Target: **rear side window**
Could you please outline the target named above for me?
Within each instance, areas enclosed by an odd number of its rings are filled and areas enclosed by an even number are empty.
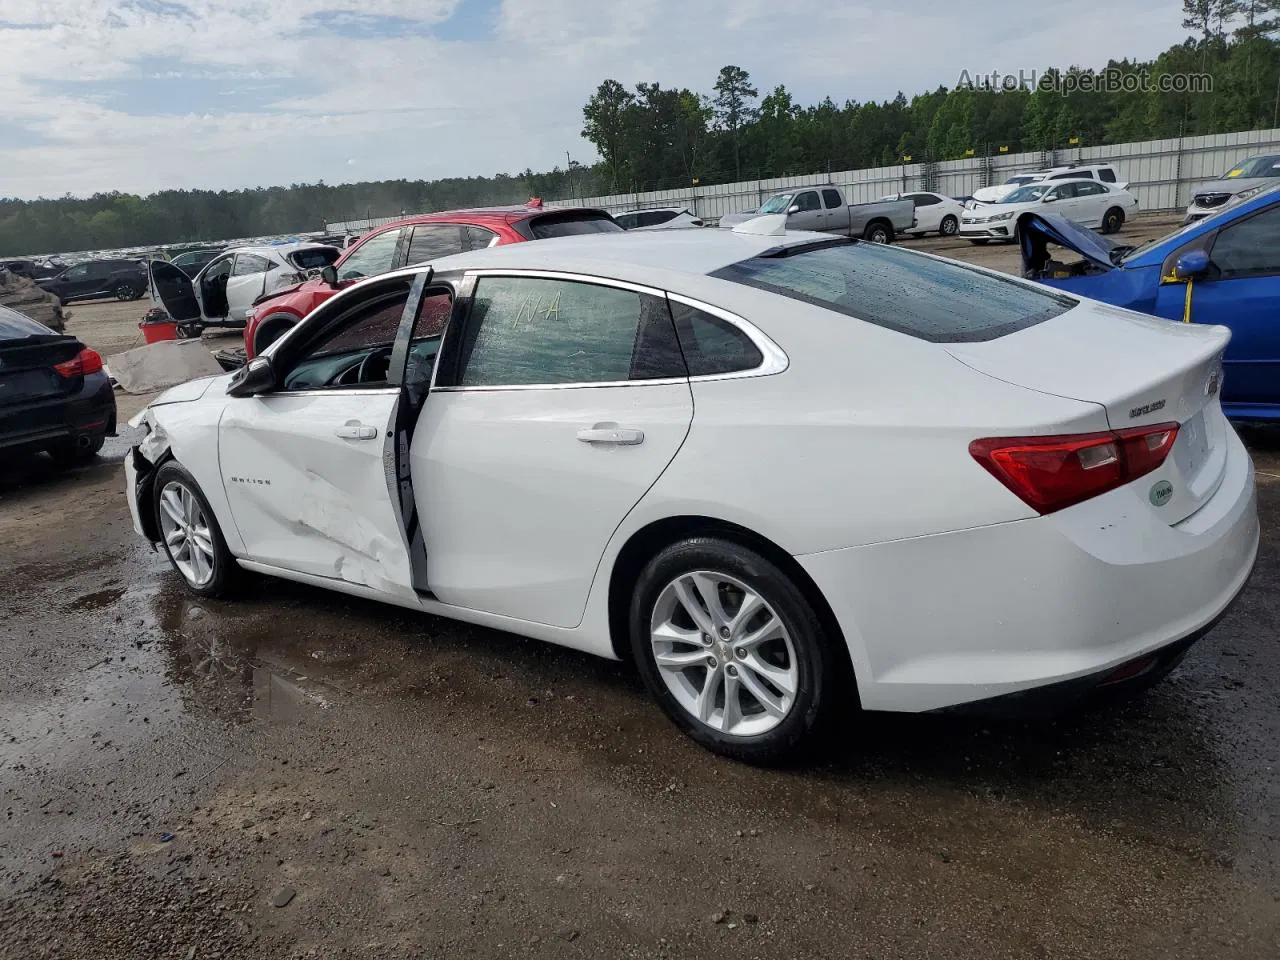
[[[531,240],[599,233],[613,233],[622,232],[622,228],[606,213],[592,211],[571,211],[564,213],[551,213],[532,218],[527,225]]]
[[[678,338],[690,376],[718,375],[753,370],[762,364],[763,356],[752,340],[739,328],[727,321],[691,306],[672,300],[670,305]]]
[[[1118,181],[1113,170],[1109,168],[1103,168],[1097,171],[1097,174],[1100,180],[1109,183],[1114,183]]]
[[[480,277],[448,381],[460,386],[489,386],[605,383],[683,375],[666,300],[638,292],[588,283],[528,277]]]
[[[639,214],[639,226],[653,226],[660,225],[674,219],[677,214],[675,211],[648,211]]]
[[[463,237],[461,228],[455,224],[422,224],[413,227],[406,265],[415,265],[462,252],[463,248]]]
[[[752,286],[820,307],[931,342],[968,342],[992,340],[1058,316],[1076,304],[1071,298],[983,272],[958,263],[937,260],[883,244],[835,242],[745,260],[711,273],[715,277]]]
[[[822,193],[825,205],[829,209],[835,209],[841,206],[843,202],[840,193],[834,189],[824,189]]]
[[[267,272],[273,266],[269,260],[255,255],[245,254],[238,254],[235,259],[235,264],[231,276],[244,276]]]
[[[467,224],[463,229],[467,244],[467,250],[473,250],[482,249],[496,245],[499,238],[498,234],[485,228]]]

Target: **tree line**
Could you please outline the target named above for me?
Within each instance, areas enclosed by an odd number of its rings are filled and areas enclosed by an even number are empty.
[[[761,95],[746,70],[734,64],[722,67],[708,94],[644,81],[629,89],[614,78],[602,81],[583,107],[583,136],[597,148],[599,162],[545,171],[428,181],[407,179],[335,185],[316,183],[230,191],[166,190],[145,197],[115,192],[80,198],[0,200],[0,255],[174,244],[319,230],[326,222],[482,205],[520,203],[533,196],[555,199],[666,189],[830,170],[841,170],[980,155],[1230,132],[1280,126],[1280,0],[1182,0],[1182,24],[1192,35],[1150,61],[1114,60],[1100,71],[1050,68],[1037,75],[1035,89],[975,78],[908,98],[902,92],[886,101],[798,104],[783,84]],[[1161,79],[1193,76],[1206,76],[1211,89],[1199,92]],[[1106,78],[1107,90],[1085,81]]]

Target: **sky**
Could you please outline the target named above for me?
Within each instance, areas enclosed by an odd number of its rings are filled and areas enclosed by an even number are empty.
[[[604,77],[630,86],[644,80],[710,93],[720,66],[731,62],[748,70],[761,93],[784,83],[798,102],[884,99],[954,84],[962,74],[1014,73],[1056,65],[1103,66],[1109,58],[1149,58],[1184,38],[1179,0],[1126,0],[1103,11],[1075,0],[934,2],[918,0],[652,0],[127,0],[2,0],[0,15],[0,196],[45,197],[119,190],[144,194],[167,188],[233,188],[278,184],[480,175],[564,166],[566,150],[575,161],[592,162],[597,155],[581,137],[582,106]]]

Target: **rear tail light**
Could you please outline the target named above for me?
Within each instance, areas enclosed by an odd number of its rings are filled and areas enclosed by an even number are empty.
[[[976,460],[1022,500],[1041,514],[1051,513],[1114,489],[1157,469],[1167,457],[1177,437],[1178,423],[1166,424],[1086,434],[979,439],[969,444],[969,451]]]
[[[95,350],[85,347],[78,354],[75,358],[54,365],[53,369],[61,376],[67,378],[82,376],[101,371],[103,367],[102,357]]]

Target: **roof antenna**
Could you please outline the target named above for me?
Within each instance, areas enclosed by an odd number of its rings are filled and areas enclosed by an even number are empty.
[[[782,213],[758,216],[732,227],[732,232],[739,234],[762,236],[785,236],[787,214]]]

